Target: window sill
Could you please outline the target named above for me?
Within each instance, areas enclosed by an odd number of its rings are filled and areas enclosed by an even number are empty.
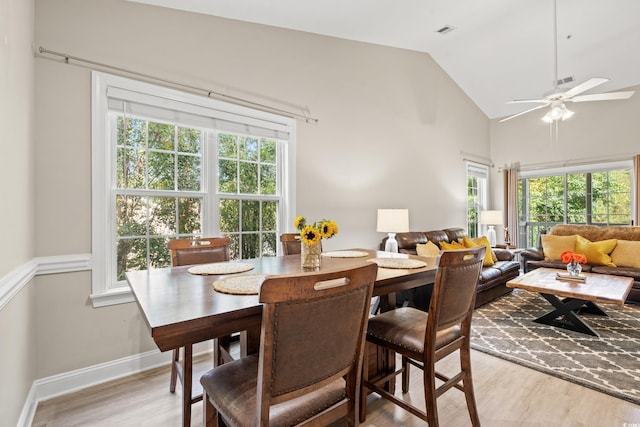
[[[133,296],[132,292],[130,288],[126,287],[127,288],[120,288],[97,294],[91,294],[90,297],[93,307],[95,308],[119,304],[134,302],[135,300]]]

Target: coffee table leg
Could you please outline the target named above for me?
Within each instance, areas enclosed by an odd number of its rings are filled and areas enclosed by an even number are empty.
[[[534,322],[553,326],[599,337],[599,334],[595,331],[576,314],[576,310],[585,305],[588,312],[601,315],[608,315],[593,302],[571,298],[566,298],[561,300],[555,295],[542,293],[541,295],[555,307],[555,310],[534,320]],[[563,320],[558,320],[559,317],[563,317]]]

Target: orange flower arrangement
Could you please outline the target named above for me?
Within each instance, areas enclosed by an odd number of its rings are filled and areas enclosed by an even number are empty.
[[[581,254],[571,251],[564,251],[563,253],[562,251],[560,258],[562,262],[566,263],[570,263],[574,262],[583,264],[587,262],[587,259],[585,255]]]

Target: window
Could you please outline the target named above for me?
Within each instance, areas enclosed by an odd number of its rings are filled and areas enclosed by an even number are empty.
[[[92,139],[93,300],[95,306],[131,300],[124,277],[127,271],[163,267],[171,265],[167,242],[176,237],[226,235],[232,238],[232,258],[236,259],[275,255],[278,251],[277,236],[291,221],[291,186],[293,178],[295,120],[115,76],[93,72]]]
[[[467,162],[467,232],[470,237],[479,237],[480,233],[479,214],[481,210],[485,210],[487,205],[488,182],[488,167],[484,165],[475,163]]]
[[[605,225],[631,225],[632,215],[631,191],[632,185],[632,162],[616,162],[614,163],[532,172],[524,172],[520,174],[519,187],[521,239],[528,246],[536,246],[539,232],[559,223]]]

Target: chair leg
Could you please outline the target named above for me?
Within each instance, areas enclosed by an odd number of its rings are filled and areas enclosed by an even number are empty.
[[[423,378],[425,398],[425,407],[427,419],[429,427],[438,427],[437,400],[435,382],[435,366],[433,362],[429,363],[425,363],[423,370]]]
[[[179,363],[179,353],[180,353],[179,349],[174,349],[173,351],[171,368],[170,383],[170,391],[171,393],[175,393],[176,386],[178,373],[176,365]]]
[[[192,382],[192,353],[193,349],[191,345],[184,346],[183,365],[183,374],[182,383],[183,387],[182,391],[183,415],[183,427],[191,426],[191,416]]]
[[[480,427],[480,422],[476,404],[474,391],[472,378],[470,350],[468,345],[462,347],[460,350],[460,360],[461,368],[464,373],[463,384],[464,393],[470,417],[473,427]]]
[[[203,427],[215,427],[217,423],[217,412],[215,408],[209,400],[205,390],[203,390]]]
[[[402,355],[401,362],[403,368],[402,377],[402,391],[405,395],[409,390],[409,379],[410,375],[408,358]]]
[[[366,419],[367,394],[368,395],[367,389],[365,386],[365,381],[368,381],[368,343],[365,342],[365,349],[363,352],[363,360],[361,377],[360,386],[360,390],[359,403],[357,402],[355,403],[359,404],[359,422],[363,423]]]

